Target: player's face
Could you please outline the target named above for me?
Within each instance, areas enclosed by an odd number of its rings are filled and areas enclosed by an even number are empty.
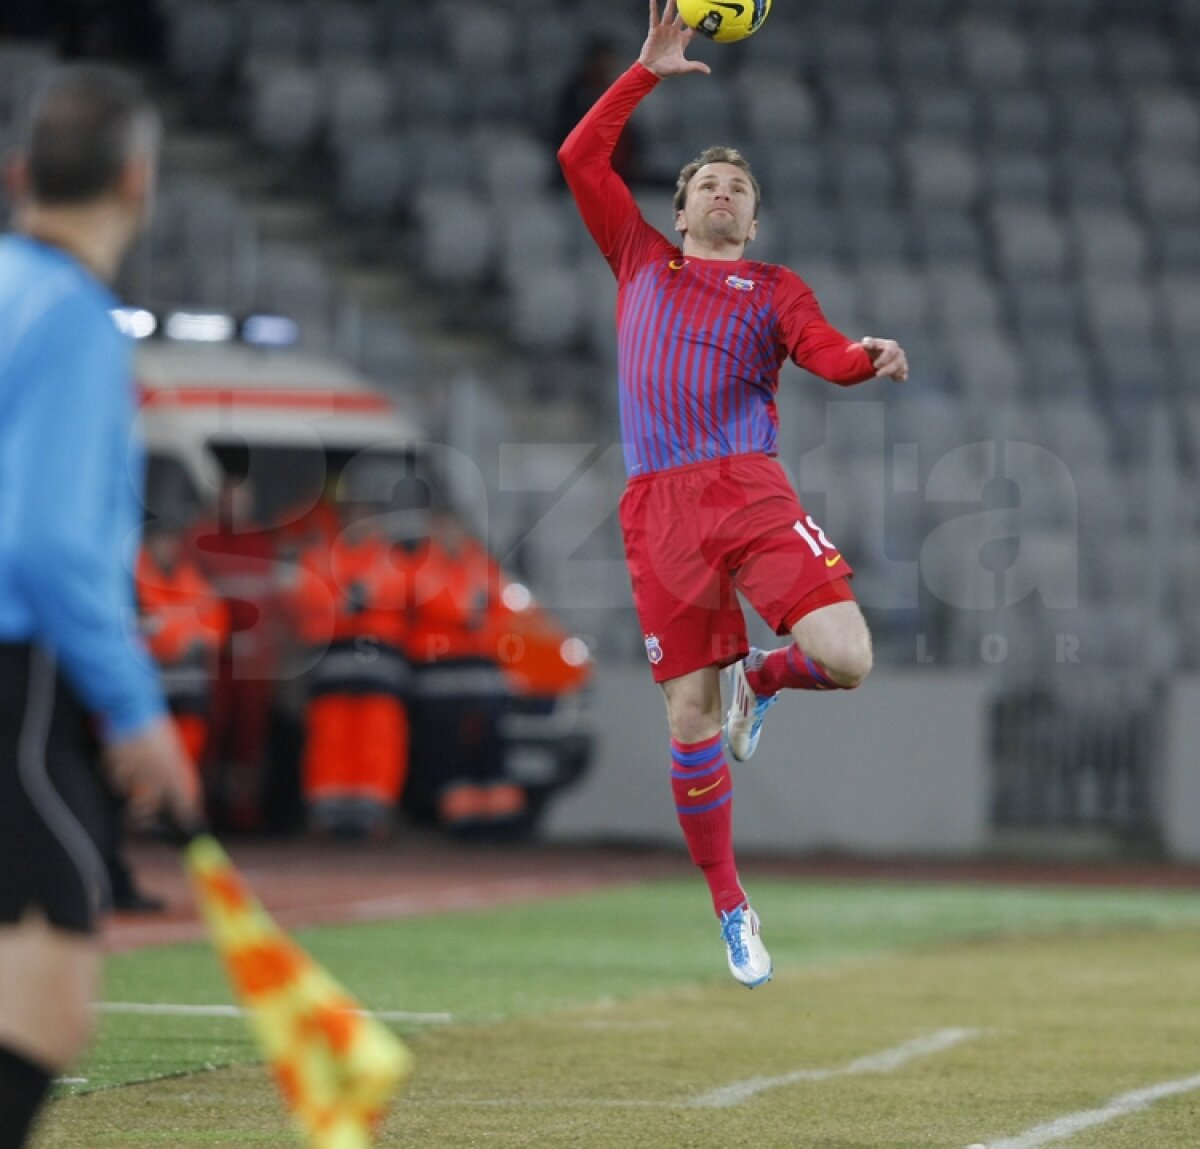
[[[711,163],[700,168],[688,184],[684,209],[677,214],[676,229],[697,242],[745,243],[754,237],[756,230],[754,188],[747,174],[738,166],[726,163]]]

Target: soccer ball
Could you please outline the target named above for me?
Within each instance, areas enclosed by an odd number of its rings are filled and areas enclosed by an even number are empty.
[[[755,32],[765,20],[770,10],[772,0],[677,0],[677,9],[685,24],[712,40],[723,43],[741,40]]]

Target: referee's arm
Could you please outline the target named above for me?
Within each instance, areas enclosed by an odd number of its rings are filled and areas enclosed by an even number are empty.
[[[33,614],[37,639],[55,652],[73,686],[100,721],[103,741],[118,742],[138,735],[167,712],[153,666],[136,633],[130,555],[135,546],[142,511],[129,470],[140,488],[141,454],[132,437],[134,402],[130,386],[128,345],[105,314],[64,299],[21,341],[23,397],[20,474],[25,489],[18,503],[13,572],[21,595]]]

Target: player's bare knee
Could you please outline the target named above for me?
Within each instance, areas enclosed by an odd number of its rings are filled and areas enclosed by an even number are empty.
[[[848,636],[836,645],[824,663],[826,671],[837,685],[846,689],[854,689],[864,681],[873,667],[873,654],[868,633],[864,631],[861,635]]]
[[[715,713],[698,702],[689,702],[678,703],[668,709],[669,724],[672,737],[685,744],[703,741],[718,731],[721,725],[719,713]]]
[[[668,721],[672,737],[685,744],[699,742],[711,737],[721,726],[719,709],[714,710],[709,699],[700,694],[677,694],[667,698]]]

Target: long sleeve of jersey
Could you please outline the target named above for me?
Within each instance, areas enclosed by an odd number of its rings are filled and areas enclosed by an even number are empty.
[[[631,254],[626,229],[641,223],[650,242],[663,240],[642,219],[633,195],[612,166],[614,150],[625,126],[638,104],[659,82],[659,78],[639,63],[635,63],[607,90],[566,138],[558,153],[560,164],[588,231],[619,279],[624,279]]]
[[[134,408],[127,341],[115,331],[98,288],[71,291],[23,326],[6,321],[7,354],[0,370],[0,489],[0,584],[11,596],[0,616],[0,635],[10,641],[33,641],[54,652],[85,705],[98,717],[106,741],[132,736],[166,711],[156,673],[137,631],[132,571],[141,513],[135,483],[140,483],[143,456],[134,436]]]
[[[870,357],[862,346],[833,327],[824,316],[812,291],[799,277],[785,269],[776,290],[776,307],[779,317],[782,337],[788,354],[797,365],[826,380],[845,387],[873,378],[875,373]]]

